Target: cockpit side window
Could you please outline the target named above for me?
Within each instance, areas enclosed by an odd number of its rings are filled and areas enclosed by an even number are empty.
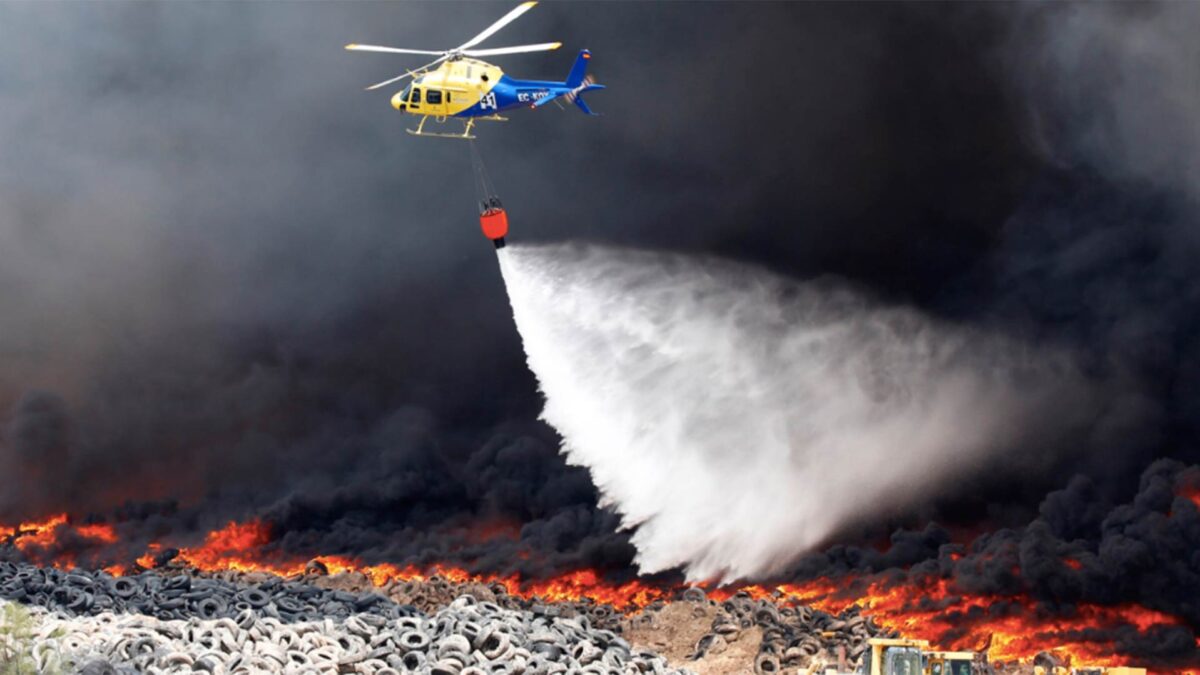
[[[412,91],[412,96],[410,100],[410,105],[419,105],[421,102],[421,89],[414,87]]]
[[[964,660],[957,660],[950,662],[949,675],[971,675],[971,662]]]

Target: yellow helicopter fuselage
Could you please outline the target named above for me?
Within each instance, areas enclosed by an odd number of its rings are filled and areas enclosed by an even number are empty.
[[[505,75],[499,67],[476,59],[463,58],[444,63],[436,69],[414,78],[412,84],[392,97],[391,104],[395,109],[414,114],[442,117],[456,116],[472,108],[477,108],[488,96]]]

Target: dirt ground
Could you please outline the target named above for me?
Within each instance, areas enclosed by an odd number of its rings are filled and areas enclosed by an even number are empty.
[[[716,611],[715,605],[675,601],[657,612],[647,611],[631,616],[624,635],[635,648],[652,650],[666,657],[672,667],[689,669],[700,675],[744,675],[753,673],[754,660],[762,641],[762,631],[756,626],[729,637],[725,648],[714,647],[700,660],[690,660],[698,640],[710,631]]]

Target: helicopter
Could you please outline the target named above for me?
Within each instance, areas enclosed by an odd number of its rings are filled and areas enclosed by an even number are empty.
[[[555,42],[486,49],[474,48],[479,44],[535,6],[537,2],[533,0],[521,4],[467,42],[453,49],[442,51],[415,50],[374,45],[346,44],[346,50],[404,54],[437,55],[436,59],[425,65],[365,88],[375,90],[411,77],[413,82],[391,97],[391,105],[400,112],[421,117],[416,129],[405,129],[412,135],[467,139],[475,138],[471,133],[477,120],[506,121],[499,113],[525,106],[536,109],[560,98],[572,102],[584,113],[594,115],[581,96],[584,92],[602,89],[586,72],[591,53],[581,49],[565,81],[522,80],[509,77],[496,66],[473,57],[556,50],[562,42]],[[463,133],[444,133],[424,130],[430,117],[440,124],[454,117],[465,124]]]

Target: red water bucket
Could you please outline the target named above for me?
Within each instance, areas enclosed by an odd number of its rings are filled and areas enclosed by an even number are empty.
[[[506,212],[501,208],[490,208],[482,213],[480,217],[480,221],[482,232],[488,239],[493,240],[501,239],[506,236],[508,229],[508,224]]]

